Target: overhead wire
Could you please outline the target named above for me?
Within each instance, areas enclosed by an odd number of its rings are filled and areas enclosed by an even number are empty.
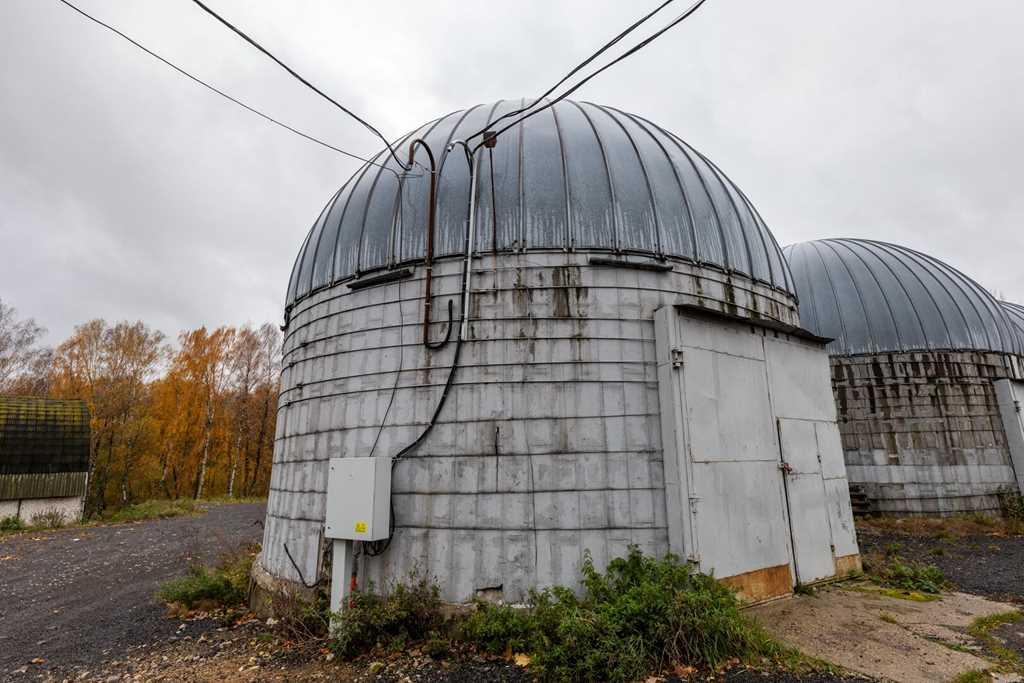
[[[528,105],[507,113],[490,122],[487,127],[483,128],[463,139],[469,141],[484,133],[497,122],[519,115],[531,109],[580,71],[609,49],[613,47],[633,31],[675,0],[666,0],[621,32],[582,62],[546,91],[535,99]]]
[[[532,110],[516,119],[511,123],[493,132],[482,141],[473,147],[472,152],[474,153],[487,142],[487,138],[498,136],[533,116],[550,108],[570,95],[597,76],[640,50],[694,14],[708,0],[698,0],[686,10],[662,28],[621,55],[589,75],[558,96],[541,107]]]
[[[395,171],[383,165],[335,146],[276,119],[203,80],[150,49],[115,27],[91,15],[67,0],[57,0],[61,3],[87,19],[109,30],[139,49],[198,84],[271,123],[301,137],[352,159],[383,168],[395,174]]]
[[[297,80],[358,122],[375,135],[383,142],[393,158],[402,167],[402,163],[389,141],[378,129],[314,85],[289,66],[254,39],[220,15],[200,0],[192,0],[196,5],[277,64]]]

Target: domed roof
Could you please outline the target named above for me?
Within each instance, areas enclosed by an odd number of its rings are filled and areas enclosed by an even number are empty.
[[[742,274],[792,294],[793,285],[779,247],[748,199],[715,165],[676,136],[641,117],[604,106],[565,100],[502,133],[493,149],[493,192],[498,225],[492,226],[491,154],[483,148],[478,177],[477,225],[480,251],[551,249],[597,250],[676,257]],[[334,195],[308,234],[294,266],[287,295],[289,307],[310,292],[369,271],[424,258],[429,175],[420,167],[401,178],[398,163],[383,151],[372,160],[383,166],[366,164]],[[473,134],[497,118],[528,103],[517,99],[472,107],[429,122],[397,142],[396,149],[404,161],[410,140],[425,138],[442,168],[438,179],[435,257],[464,253],[464,235],[470,194],[468,165],[461,149],[441,163],[447,143]],[[426,155],[418,149],[417,161],[426,166]]]
[[[798,294],[801,325],[817,334],[835,339],[829,346],[830,353],[842,355],[923,350],[981,350],[1012,353],[1021,353],[1021,342],[1003,308],[989,292],[963,273],[932,257],[902,246],[862,239],[824,239],[787,246],[784,251],[790,265]]]
[[[1024,348],[1024,306],[1006,301],[1001,301],[1000,303],[1007,314],[1009,319],[1016,329],[1022,348]]]

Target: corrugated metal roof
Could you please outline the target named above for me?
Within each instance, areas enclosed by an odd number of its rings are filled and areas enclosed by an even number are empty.
[[[1014,326],[1018,334],[1022,348],[1024,348],[1024,306],[1015,303],[1004,301],[1000,302]]]
[[[680,258],[736,272],[791,293],[792,281],[778,245],[747,197],[709,160],[673,134],[640,117],[610,107],[564,100],[504,133],[493,150],[494,201],[498,218],[493,229],[489,154],[483,158],[477,180],[480,250],[561,249],[622,251]],[[368,271],[424,258],[429,177],[421,169],[400,181],[396,174],[367,163],[329,201],[308,234],[294,266],[287,294],[289,307],[310,292]],[[446,162],[438,179],[436,257],[462,253],[470,193],[468,168],[460,149]],[[424,138],[439,158],[450,141],[470,135],[498,117],[525,105],[525,100],[504,100],[456,112],[424,125],[398,142],[400,150],[416,137]],[[400,170],[394,159],[382,152],[373,160],[395,172]]]
[[[990,293],[968,276],[939,260],[903,246],[862,239],[824,239],[787,246],[784,250],[797,288],[801,325],[817,334],[835,339],[829,346],[830,353],[844,355],[922,350],[981,350],[1021,354],[1023,345],[1004,309]]]
[[[87,471],[90,448],[90,421],[88,409],[83,400],[60,400],[31,397],[0,397],[0,475],[53,473]]]

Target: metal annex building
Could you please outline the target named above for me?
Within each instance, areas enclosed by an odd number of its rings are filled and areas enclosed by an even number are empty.
[[[750,600],[788,594],[794,586],[858,570],[859,560],[823,341],[800,328],[792,278],[777,243],[748,199],[716,166],[674,135],[640,117],[605,106],[564,101],[514,126],[469,160],[455,143],[526,103],[518,100],[481,105],[434,120],[397,143],[403,154],[419,138],[434,152],[436,167],[421,146],[408,173],[384,152],[356,173],[324,208],[299,251],[288,288],[282,385],[263,550],[254,572],[261,587],[312,580],[324,567],[324,527],[329,458],[395,457],[391,486],[392,532],[387,544],[365,544],[355,565],[360,583],[402,580],[414,569],[439,581],[444,599],[458,603],[480,595],[521,602],[532,587],[577,586],[584,552],[600,567],[635,543],[649,554],[677,553],[729,582]],[[430,180],[436,180],[436,224],[431,231]]]
[[[969,277],[937,259],[902,246],[860,239],[825,239],[788,246],[785,250],[799,294],[801,322],[815,333],[835,339],[828,347],[849,482],[862,487],[877,512],[945,514],[967,511],[998,511],[998,492],[1024,488],[1024,435],[1009,393],[1022,377],[1024,340],[1004,306]]]

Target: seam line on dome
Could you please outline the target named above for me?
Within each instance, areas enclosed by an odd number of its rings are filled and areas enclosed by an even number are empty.
[[[636,157],[642,171],[654,222],[655,252],[659,258],[663,257],[662,236],[662,228],[655,197],[653,185],[650,179],[650,174],[634,139],[619,119],[610,113],[611,108],[601,106],[588,102],[583,103],[602,112],[618,126],[622,131],[629,143]]]
[[[903,283],[902,279],[898,277],[887,261],[881,258],[875,253],[870,250],[865,249],[866,252],[882,264],[890,273],[903,292],[907,299],[909,306],[914,313],[916,319],[921,330],[922,337],[925,343],[925,347],[928,351],[932,349],[932,344],[928,337],[928,333],[923,323],[920,313],[914,303],[913,299]],[[850,244],[863,248],[863,246],[852,240],[844,240],[844,245],[853,252],[853,248]],[[901,349],[908,350],[908,345],[902,341],[902,336],[898,333]],[[888,297],[885,297],[885,292],[879,281],[879,289],[883,291],[883,296],[888,304]],[[898,323],[892,310],[890,304],[890,312],[893,317],[895,323],[898,328]],[[947,328],[946,334],[948,342],[952,342]],[[870,270],[870,266],[867,266],[866,259],[860,258]]]
[[[571,103],[581,112],[588,124],[594,136],[601,154],[606,176],[611,204],[612,216],[612,233],[614,250],[618,253],[621,249],[618,203],[606,150],[600,135],[593,121],[589,115],[578,102],[570,100],[564,100]]]
[[[993,341],[986,319],[982,314],[977,305],[976,299],[983,301],[991,295],[965,274],[942,261],[936,258],[908,248],[908,251],[916,253],[934,265],[949,278],[965,298],[977,317],[986,340],[988,349],[994,350]],[[999,349],[1005,352],[1005,348],[1002,343],[1002,335],[999,329],[998,322],[994,319],[1000,344]],[[966,290],[963,284],[966,282],[970,286]]]
[[[864,240],[880,249],[902,265],[920,285],[922,289],[931,301],[939,316],[946,336],[947,345],[951,348],[956,346],[952,336],[952,329],[938,301],[915,269],[902,260],[898,249],[893,249],[897,246],[886,243]],[[921,264],[914,261],[915,265],[920,266]],[[941,283],[937,284],[945,290]],[[936,350],[930,346],[929,350]],[[947,297],[949,294],[946,289]]]
[[[690,258],[697,264],[701,263],[698,253],[694,218],[685,187],[679,175],[678,169],[665,147],[649,128],[646,121],[636,116],[613,107],[608,107],[628,118],[651,138],[661,151],[674,177],[679,188],[680,194],[688,219],[688,232],[690,236]]]
[[[835,240],[834,243],[841,246],[852,254],[865,268],[878,289],[882,299],[885,303],[886,309],[892,322],[897,342],[897,347],[901,349],[905,349],[909,348],[903,339],[894,311],[885,291],[877,277],[866,261],[858,254],[853,249],[846,240]]]

